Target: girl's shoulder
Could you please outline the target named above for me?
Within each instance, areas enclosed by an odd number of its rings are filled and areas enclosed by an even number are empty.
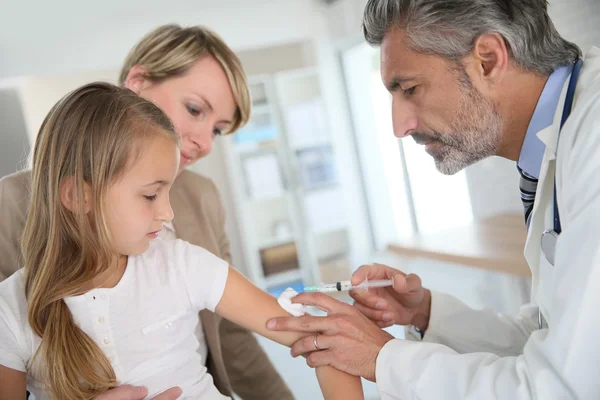
[[[159,278],[163,282],[169,282],[173,279],[183,279],[184,271],[198,258],[197,254],[207,252],[206,250],[180,239],[168,240],[163,240],[159,238],[151,242],[149,248],[143,253],[134,257],[130,266],[133,266],[133,271],[138,279],[144,276]]]
[[[27,320],[27,301],[25,295],[25,276],[24,269],[21,268],[8,278],[1,282],[0,283],[0,315],[9,311],[16,315],[19,315],[24,313],[25,321]]]
[[[156,277],[160,277],[163,282],[170,278],[177,278],[186,281],[191,277],[197,274],[202,274],[217,268],[227,268],[229,264],[204,248],[191,244],[181,239],[169,240],[163,240],[157,239],[152,242],[148,250],[135,258],[135,267],[136,275],[146,275]]]
[[[0,353],[3,353],[0,359],[0,364],[5,365],[11,364],[11,368],[19,370],[24,370],[26,364],[20,365],[12,364],[11,361],[27,362],[31,356],[30,351],[33,346],[32,342],[33,338],[32,331],[28,321],[27,306],[27,302],[25,294],[25,277],[24,270],[20,269],[8,278],[0,283]]]
[[[182,239],[166,240],[157,239],[152,241],[147,251],[137,257],[144,264],[150,263],[158,265],[172,265],[179,266],[187,264],[191,261],[195,261],[199,258],[218,258],[207,250],[201,247],[192,244]]]
[[[196,247],[181,239],[163,240],[159,238],[150,242],[150,246],[145,252],[136,257],[139,261],[145,264],[149,264],[164,265],[173,263],[184,257],[186,252],[190,251],[190,247]]]

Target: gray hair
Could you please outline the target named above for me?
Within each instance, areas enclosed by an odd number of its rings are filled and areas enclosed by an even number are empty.
[[[545,76],[549,75],[557,68],[571,63],[582,54],[578,46],[562,38],[557,31],[547,12],[547,0],[369,0],[364,10],[363,29],[365,39],[372,45],[380,45],[389,29],[400,28],[405,31],[411,48],[420,53],[443,56],[457,63],[471,51],[478,36],[489,33],[497,33],[502,36],[515,63],[523,69]]]

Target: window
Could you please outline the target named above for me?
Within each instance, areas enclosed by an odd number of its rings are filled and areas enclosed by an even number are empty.
[[[343,51],[341,56],[360,160],[377,248],[383,250],[391,241],[417,233],[428,233],[442,230],[467,223],[473,219],[473,215],[465,171],[460,172],[452,176],[445,176],[437,171],[433,159],[411,139],[400,141],[393,136],[391,116],[391,98],[381,81],[379,70],[379,49],[370,48],[365,42]]]

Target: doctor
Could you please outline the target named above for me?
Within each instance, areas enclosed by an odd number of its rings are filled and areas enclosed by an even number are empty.
[[[355,308],[319,294],[301,294],[295,300],[325,308],[330,316],[275,319],[267,325],[273,329],[315,332],[315,336],[294,344],[292,355],[305,355],[310,366],[328,364],[375,381],[383,399],[600,399],[600,50],[594,47],[581,62],[580,48],[560,37],[548,16],[545,0],[369,0],[364,13],[363,29],[367,42],[381,47],[381,75],[391,95],[394,132],[399,139],[410,136],[425,147],[442,173],[451,174],[494,154],[514,161],[522,176],[520,184],[528,233],[525,254],[533,275],[532,304],[523,307],[518,318],[470,308],[451,296],[422,289],[419,278],[382,265],[363,266],[352,276],[355,284],[365,279],[395,277],[395,288],[355,294]],[[406,325],[410,341],[394,339],[376,326]]]

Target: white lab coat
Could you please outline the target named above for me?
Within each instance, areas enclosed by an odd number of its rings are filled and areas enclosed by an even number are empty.
[[[532,272],[532,304],[523,307],[518,318],[500,315],[490,310],[473,310],[451,296],[433,293],[430,324],[422,342],[393,339],[383,347],[377,359],[376,372],[377,386],[383,399],[418,399],[422,400],[469,399],[485,400],[492,399],[518,400],[523,399],[600,399],[600,49],[594,47],[585,57],[576,88],[572,112],[557,140],[568,80],[565,84],[556,112],[553,125],[539,132],[538,137],[546,145],[530,227],[525,248],[525,255]],[[553,189],[555,170],[562,232],[558,239],[554,267],[548,263],[539,246],[543,231],[553,227]],[[538,330],[538,306],[548,323],[548,329]]]

